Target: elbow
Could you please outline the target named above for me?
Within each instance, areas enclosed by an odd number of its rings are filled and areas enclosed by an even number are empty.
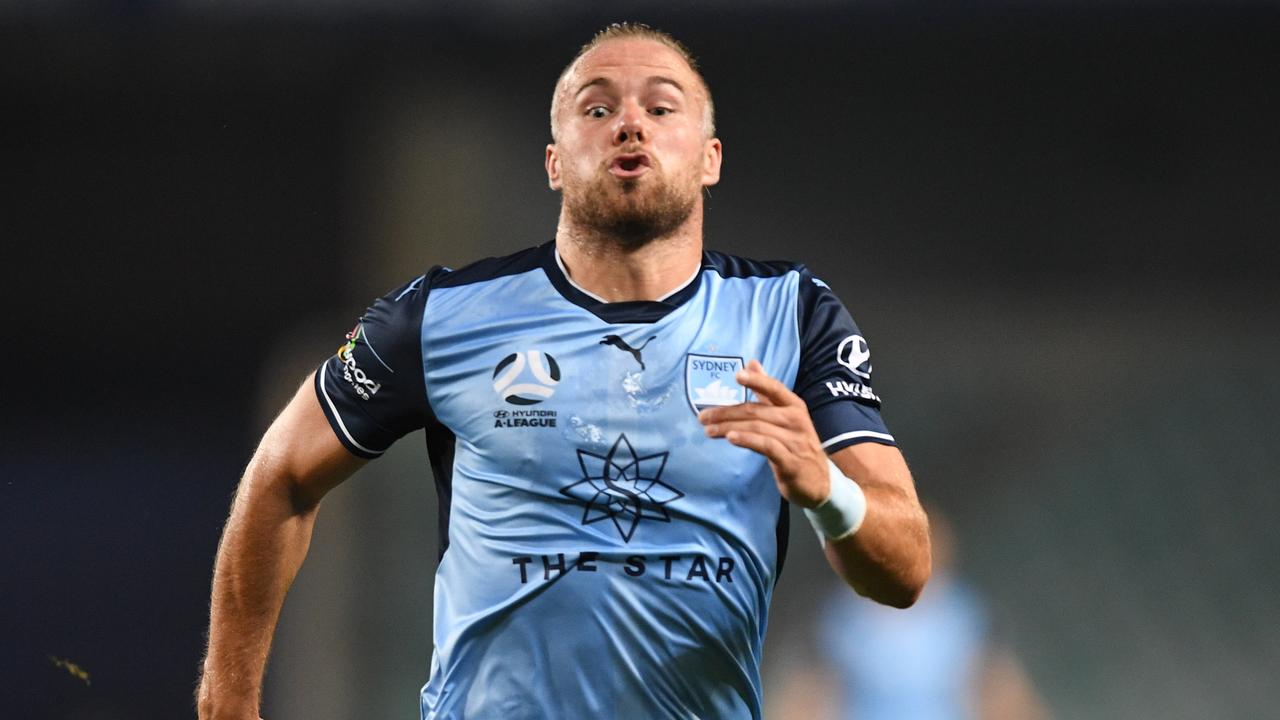
[[[931,544],[926,538],[910,570],[902,574],[900,587],[894,598],[895,602],[888,603],[896,608],[905,609],[910,607],[916,603],[921,595],[932,573],[932,551]]]
[[[884,594],[883,598],[876,598],[880,603],[899,609],[908,609],[916,603],[921,595],[927,581],[926,575],[917,581],[903,583]]]
[[[900,609],[906,609],[912,607],[920,598],[929,577],[930,572],[926,571],[887,585],[879,590],[880,591],[870,598],[881,604]]]
[[[898,572],[886,577],[870,593],[864,593],[871,599],[881,604],[900,609],[910,608],[918,601],[931,575],[931,554],[927,545],[910,567],[903,568]]]
[[[932,573],[932,544],[929,532],[925,528],[922,539],[916,545],[914,556],[908,564],[897,575],[894,591],[885,603],[895,608],[904,609],[911,607],[918,601]]]
[[[291,510],[294,515],[302,517],[314,516],[318,511],[324,493],[319,493],[313,488],[297,480],[291,479],[286,483],[285,488]]]
[[[911,608],[920,598],[930,574],[927,565],[924,571],[901,575],[892,578],[884,577],[874,582],[859,582],[847,577],[846,582],[859,594],[877,603],[899,609]]]
[[[280,457],[265,452],[261,447],[248,467],[237,492],[237,500],[260,505],[264,504],[278,508],[294,516],[314,515],[318,508],[323,493],[317,493],[313,486],[306,482],[306,478]]]

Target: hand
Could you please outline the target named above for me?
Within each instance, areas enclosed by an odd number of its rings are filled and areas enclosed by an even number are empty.
[[[738,382],[755,393],[757,401],[704,410],[698,415],[709,437],[722,437],[737,446],[754,450],[767,458],[774,474],[779,492],[787,500],[804,508],[812,508],[826,500],[830,493],[830,478],[828,461],[804,401],[775,378],[768,375],[758,361],[752,360],[735,376]]]

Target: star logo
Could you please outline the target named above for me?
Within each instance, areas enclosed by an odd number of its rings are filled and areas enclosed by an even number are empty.
[[[629,542],[642,519],[670,522],[671,518],[665,505],[685,495],[660,480],[669,453],[663,452],[642,457],[638,455],[628,439],[622,433],[605,456],[582,450],[576,450],[583,477],[578,481],[560,489],[560,493],[585,504],[582,523],[586,525],[605,520],[611,520],[624,542]]]

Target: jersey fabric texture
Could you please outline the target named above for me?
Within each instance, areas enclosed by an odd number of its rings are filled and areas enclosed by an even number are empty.
[[[771,594],[785,558],[788,515],[765,457],[705,435],[696,412],[753,398],[733,377],[753,357],[805,400],[827,451],[864,441],[893,444],[870,384],[870,351],[848,313],[827,286],[798,264],[754,261],[709,251],[689,283],[659,301],[606,303],[572,283],[552,242],[502,258],[490,258],[455,271],[437,267],[375,302],[316,376],[316,395],[339,440],[358,457],[377,458],[400,436],[423,427],[439,497],[440,559],[435,586],[434,651],[421,699],[422,718],[761,718],[760,660]]]

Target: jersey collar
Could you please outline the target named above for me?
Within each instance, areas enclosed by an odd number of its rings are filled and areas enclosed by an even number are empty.
[[[704,251],[701,265],[685,283],[662,298],[652,301],[638,301],[608,302],[578,286],[568,275],[557,251],[554,240],[541,246],[542,256],[542,266],[550,282],[565,299],[587,310],[607,323],[652,323],[658,321],[693,297],[699,289],[703,271],[708,268],[708,258]]]

